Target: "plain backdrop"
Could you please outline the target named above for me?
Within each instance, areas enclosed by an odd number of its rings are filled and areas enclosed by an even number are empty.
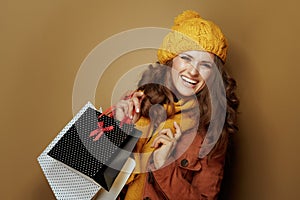
[[[233,200],[277,200],[281,199],[296,200],[300,199],[300,174],[300,158],[299,154],[300,138],[299,118],[300,106],[299,82],[300,68],[297,60],[300,50],[300,20],[299,3],[295,0],[277,1],[239,0],[155,0],[149,1],[133,0],[117,1],[89,0],[85,1],[67,0],[24,0],[0,0],[0,7],[0,121],[1,125],[0,148],[1,171],[0,199],[20,199],[24,200],[55,199],[53,194],[36,160],[38,156],[58,133],[73,118],[72,101],[73,87],[77,73],[83,61],[96,46],[113,35],[130,29],[144,27],[157,27],[170,28],[176,15],[187,9],[193,9],[199,12],[204,18],[212,20],[221,27],[229,42],[230,48],[226,65],[230,73],[238,82],[237,92],[241,102],[239,120],[240,130],[234,137],[231,150],[232,154],[226,174],[220,199]],[[127,53],[114,60],[101,77],[97,87],[95,98],[90,100],[98,107],[107,108],[111,103],[115,85],[127,71],[139,65],[156,61],[156,51],[152,49],[144,49]],[[127,80],[133,82],[138,80],[138,76],[132,76]]]

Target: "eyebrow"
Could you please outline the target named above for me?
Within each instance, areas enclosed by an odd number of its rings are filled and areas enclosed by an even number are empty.
[[[194,59],[194,57],[186,53],[180,53],[182,54],[189,57],[190,58]]]

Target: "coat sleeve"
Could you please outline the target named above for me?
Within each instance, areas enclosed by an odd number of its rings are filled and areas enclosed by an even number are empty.
[[[201,159],[197,158],[196,163],[191,162],[186,158],[182,157],[162,168],[158,170],[153,169],[154,165],[150,166],[153,170],[151,173],[154,179],[153,184],[157,184],[162,193],[169,199],[185,199],[216,200],[219,192],[221,183],[223,176],[224,157],[221,157],[214,159],[213,158],[208,160],[207,158]]]

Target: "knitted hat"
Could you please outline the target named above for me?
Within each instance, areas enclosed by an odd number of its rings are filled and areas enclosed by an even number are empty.
[[[166,35],[160,48],[157,53],[158,60],[161,64],[165,64],[169,60],[173,59],[177,55],[182,52],[193,50],[207,51],[216,55],[225,63],[228,45],[225,37],[218,26],[212,22],[204,19],[196,12],[191,10],[187,10],[182,13],[176,17],[174,21],[174,25],[171,32]]]

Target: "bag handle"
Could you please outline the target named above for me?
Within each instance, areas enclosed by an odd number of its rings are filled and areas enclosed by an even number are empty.
[[[110,131],[114,129],[114,127],[113,126],[103,127],[105,122],[102,121],[98,122],[98,126],[96,130],[91,131],[89,137],[97,136],[92,140],[95,141],[99,140],[104,133],[106,131]],[[114,111],[116,110],[116,106],[113,105],[100,114],[98,118],[99,119],[103,116],[105,115],[112,118],[114,117]],[[125,117],[120,122],[120,127],[123,127],[124,123],[129,124],[133,123],[132,122],[132,120],[128,117],[127,116]],[[123,100],[127,100],[133,97],[134,92],[131,93],[131,94],[124,97]]]

